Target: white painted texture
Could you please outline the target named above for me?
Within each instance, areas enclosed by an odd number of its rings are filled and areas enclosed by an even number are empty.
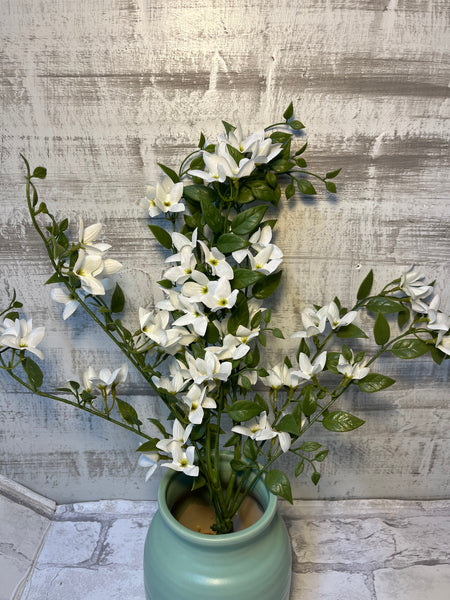
[[[125,320],[136,325],[138,305],[153,306],[158,294],[154,283],[163,271],[163,255],[149,234],[139,200],[147,183],[157,176],[157,160],[174,167],[194,147],[202,130],[212,139],[220,129],[220,120],[241,121],[250,131],[276,120],[293,99],[297,117],[306,123],[310,166],[321,172],[342,166],[336,199],[321,191],[314,202],[297,198],[281,209],[277,241],[286,254],[284,284],[274,298],[274,323],[288,333],[295,329],[301,308],[308,302],[326,303],[336,294],[349,305],[369,268],[373,267],[380,287],[414,262],[440,281],[450,311],[449,266],[449,88],[450,12],[447,0],[287,0],[281,1],[105,0],[1,0],[2,58],[0,269],[2,301],[15,287],[35,325],[46,325],[48,336],[43,347],[49,388],[55,388],[71,376],[79,377],[88,363],[96,367],[120,365],[121,357],[81,314],[62,324],[59,306],[54,306],[42,284],[51,273],[42,247],[29,222],[24,199],[23,170],[18,154],[23,151],[33,165],[46,165],[49,178],[38,187],[56,215],[68,216],[74,226],[80,213],[87,223],[100,221],[106,224],[106,240],[114,244],[113,255],[125,265],[119,279],[131,304]],[[407,498],[441,498],[449,495],[449,453],[448,364],[440,369],[426,357],[416,362],[385,360],[381,371],[397,379],[397,386],[376,395],[349,394],[340,405],[368,421],[360,430],[342,436],[319,430],[312,437],[332,449],[322,468],[323,479],[315,489],[306,477],[294,483],[296,498],[402,497]],[[146,485],[136,463],[137,436],[58,404],[32,396],[1,375],[0,380],[0,457],[2,473],[59,502],[105,498],[154,499],[158,478]],[[163,411],[133,371],[124,396],[155,416]]]

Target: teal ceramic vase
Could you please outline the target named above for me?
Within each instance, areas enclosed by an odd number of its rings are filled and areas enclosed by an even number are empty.
[[[284,523],[278,513],[276,497],[267,490],[262,480],[255,486],[253,495],[263,509],[263,515],[258,521],[246,529],[228,534],[210,535],[194,532],[180,524],[171,513],[171,507],[192,487],[192,478],[174,471],[168,471],[164,476],[159,487],[158,498],[159,508],[149,527],[144,550],[144,575],[147,600],[289,600],[292,565],[290,540]]]

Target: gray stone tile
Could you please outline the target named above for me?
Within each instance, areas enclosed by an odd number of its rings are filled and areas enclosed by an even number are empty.
[[[450,565],[446,564],[444,565],[417,565],[402,569],[384,569],[376,571],[374,575],[376,595],[377,600],[448,600],[450,593]]]
[[[71,600],[104,600],[109,599],[132,600],[144,600],[145,596],[142,569],[123,566],[89,567],[67,567],[54,567],[41,569],[37,568],[30,583],[27,587],[21,600]]]
[[[325,572],[294,573],[291,591],[291,600],[373,600],[370,591],[366,584],[366,577],[361,574],[333,571],[323,571]],[[394,600],[395,596],[389,599]]]
[[[113,522],[107,532],[105,537],[100,555],[99,564],[104,565],[116,564],[119,565],[141,565],[143,558],[143,554],[145,539],[151,518],[147,517],[136,517],[125,519],[118,519]]]
[[[54,510],[54,503],[1,476],[0,477],[0,600],[9,600],[13,598],[19,598],[51,521],[49,518]]]
[[[39,558],[39,564],[62,565],[76,565],[90,560],[96,548],[101,528],[101,524],[93,521],[81,522],[66,522],[56,521],[51,524],[44,547]]]

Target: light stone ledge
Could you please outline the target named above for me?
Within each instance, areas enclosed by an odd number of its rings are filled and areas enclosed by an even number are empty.
[[[376,500],[315,501],[298,500],[291,506],[284,502],[279,502],[279,510],[288,527],[293,549],[293,576],[291,600],[447,600],[450,587],[450,500],[423,501]],[[103,600],[107,597],[125,600],[145,600],[142,576],[142,555],[147,530],[158,504],[152,501],[136,502],[121,500],[106,500],[96,502],[82,502],[58,506],[32,573],[22,588],[20,596],[4,597],[9,600]],[[0,558],[4,551],[0,543]]]

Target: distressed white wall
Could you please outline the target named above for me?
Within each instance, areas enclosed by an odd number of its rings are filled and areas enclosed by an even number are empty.
[[[35,325],[45,325],[48,333],[44,346],[48,387],[55,388],[71,376],[78,377],[88,364],[118,366],[122,358],[81,314],[64,324],[42,285],[51,272],[25,208],[21,151],[33,165],[48,166],[48,178],[40,186],[41,195],[58,215],[104,222],[114,257],[125,265],[119,277],[130,302],[128,323],[137,323],[137,307],[155,303],[155,282],[163,271],[162,255],[149,234],[139,200],[146,185],[157,175],[156,161],[174,166],[194,147],[202,130],[212,138],[220,130],[220,119],[243,123],[250,131],[277,120],[292,99],[298,116],[306,125],[310,162],[319,172],[343,166],[337,199],[321,191],[314,203],[297,198],[282,207],[277,241],[286,253],[284,284],[273,300],[276,324],[290,333],[302,306],[309,302],[326,303],[336,294],[350,304],[364,275],[373,266],[379,283],[384,284],[414,262],[445,284],[448,280],[450,252],[449,225],[450,10],[448,0],[167,0],[0,0],[2,55],[0,266],[2,302],[15,287]],[[350,394],[340,404],[367,421],[365,427],[343,436],[319,430],[314,438],[331,448],[317,489],[305,478],[295,482],[295,496],[304,498],[361,497],[439,498],[449,494],[449,411],[448,364],[440,370],[428,357],[414,362],[385,360],[382,371],[398,380],[397,386],[376,395]],[[26,393],[0,373],[0,457],[2,473],[60,502],[108,497],[154,498],[157,481],[144,485],[142,470],[136,468],[136,437],[105,422]],[[162,410],[137,373],[131,373],[126,396],[156,416]],[[446,307],[450,311],[450,288],[446,285]]]

